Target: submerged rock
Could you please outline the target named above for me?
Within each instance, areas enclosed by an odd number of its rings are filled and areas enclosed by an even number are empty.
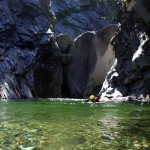
[[[143,100],[148,98],[150,94],[150,36],[150,19],[148,7],[150,4],[150,2],[146,0],[133,0],[129,2],[128,2],[125,9],[124,10],[123,15],[121,19],[121,23],[118,31],[115,36],[112,40],[112,44],[114,48],[115,54],[117,60],[111,69],[107,76],[102,88],[100,92],[101,99],[110,98],[114,100],[118,97],[130,97],[131,100],[139,99]]]
[[[86,97],[88,96],[96,90],[94,88],[98,87],[102,84],[107,73],[114,62],[115,58],[112,49],[111,45],[109,45],[109,43],[117,28],[117,25],[111,25],[99,31],[95,32],[96,31],[90,32],[86,32],[81,35],[75,39],[73,44],[69,52],[70,55],[72,55],[72,61],[68,64],[64,66],[64,80],[67,82],[65,87],[69,92],[69,96],[72,97],[77,98]]]

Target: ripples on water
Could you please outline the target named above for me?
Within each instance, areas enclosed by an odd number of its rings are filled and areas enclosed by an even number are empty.
[[[115,104],[111,103],[103,104],[83,104],[80,102],[55,101],[51,102],[45,101],[42,102],[39,101],[35,102],[0,102],[0,149],[3,150],[56,150],[69,150],[76,149],[74,150],[83,149],[97,149],[104,150],[108,149],[113,150],[125,150],[129,149],[138,150],[149,150],[150,148],[150,121],[149,123],[150,115],[150,109],[149,105],[129,104]]]

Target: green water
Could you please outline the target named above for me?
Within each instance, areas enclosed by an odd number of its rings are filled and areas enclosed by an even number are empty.
[[[114,104],[112,103],[95,105],[87,104],[82,104],[78,102],[11,102],[0,102],[0,150],[44,150],[85,150],[89,149],[94,150],[139,150],[150,150],[150,109],[149,105],[131,104]]]

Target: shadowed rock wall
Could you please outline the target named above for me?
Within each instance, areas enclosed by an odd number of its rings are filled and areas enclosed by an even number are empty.
[[[0,98],[22,98],[45,97],[52,97],[61,96],[61,92],[55,93],[54,87],[58,87],[58,91],[61,91],[61,80],[61,75],[60,55],[59,50],[55,43],[53,39],[53,34],[49,28],[50,24],[52,23],[49,16],[53,16],[49,10],[49,1],[35,0],[1,0],[0,3],[0,66]],[[47,90],[42,90],[43,87]],[[58,68],[60,68],[60,72],[59,73]],[[42,72],[42,78],[40,77]],[[45,86],[45,81],[47,83]]]
[[[101,99],[106,99],[108,98],[114,100],[141,100],[148,100],[150,93],[150,19],[149,10],[150,0],[130,0],[127,4],[123,11],[123,15],[121,19],[120,26],[116,34],[111,43],[114,47],[115,53],[117,60],[111,69],[107,76],[102,88],[100,92]]]

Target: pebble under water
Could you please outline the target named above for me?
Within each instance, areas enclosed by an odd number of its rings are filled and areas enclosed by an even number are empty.
[[[82,104],[81,102],[59,101],[46,101],[43,100],[31,102],[32,101],[24,102],[0,102],[0,150],[78,150],[82,149],[103,150],[139,150],[150,150],[150,105],[148,104],[141,105],[141,104],[122,103],[122,104],[109,103],[97,104]]]

